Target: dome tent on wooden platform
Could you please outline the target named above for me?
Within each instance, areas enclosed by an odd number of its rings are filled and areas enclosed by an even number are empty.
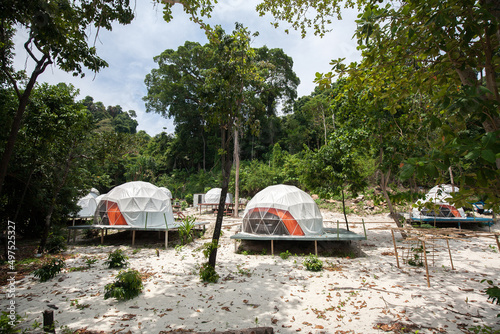
[[[123,225],[142,228],[146,229],[151,228],[167,228],[171,225],[174,225],[174,218],[170,198],[163,190],[147,182],[139,181],[134,181],[123,184],[114,188],[102,197],[96,210],[94,222],[99,225]]]

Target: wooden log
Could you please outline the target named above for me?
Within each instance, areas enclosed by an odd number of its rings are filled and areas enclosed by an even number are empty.
[[[49,333],[55,333],[54,313],[53,310],[47,310],[43,311],[43,328],[44,332]]]
[[[273,328],[271,327],[259,327],[255,328],[251,328],[234,330],[219,331],[211,332],[198,332],[192,334],[273,334],[274,332]]]

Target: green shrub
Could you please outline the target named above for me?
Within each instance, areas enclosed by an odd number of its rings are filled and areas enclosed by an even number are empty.
[[[187,244],[193,241],[194,236],[194,232],[195,222],[196,218],[192,216],[188,216],[183,219],[182,223],[178,228],[179,235],[182,246],[183,245]]]
[[[62,259],[55,258],[51,258],[50,261],[38,269],[33,272],[34,276],[40,279],[40,282],[44,282],[56,276],[65,266],[64,260]]]
[[[220,277],[216,272],[214,267],[207,263],[205,263],[201,266],[200,270],[199,275],[200,273],[200,278],[203,282],[212,283],[216,283]]]
[[[113,298],[120,300],[128,300],[133,298],[139,295],[143,288],[142,279],[140,273],[136,270],[131,269],[127,271],[121,271],[117,276],[115,282],[107,284],[104,288],[105,292],[104,299]]]
[[[287,250],[284,252],[280,253],[280,257],[284,260],[288,259],[292,254]]]
[[[63,235],[61,230],[60,229],[50,233],[46,243],[45,250],[49,253],[54,254],[59,253],[67,249],[66,237]]]
[[[190,205],[194,204],[193,203],[193,194],[187,194],[185,197],[185,201]]]
[[[321,271],[323,267],[323,262],[315,255],[311,254],[304,259],[303,264],[306,268],[308,270],[318,272],[316,271]]]
[[[21,316],[16,313],[11,315],[9,312],[2,311],[1,315],[0,316],[0,333],[10,334],[11,333],[19,333],[22,331],[17,326],[23,319]]]
[[[119,249],[117,249],[109,254],[108,259],[108,260],[104,263],[108,265],[108,268],[121,268],[125,267],[128,263],[127,258],[128,260],[128,256],[126,256],[123,250]]]

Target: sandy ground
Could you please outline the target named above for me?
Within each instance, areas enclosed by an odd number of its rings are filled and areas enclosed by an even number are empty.
[[[158,258],[155,247],[146,247],[150,240],[161,243],[155,232],[148,232],[154,236],[138,235],[138,245],[134,248],[130,247],[130,238],[124,236],[119,244],[105,242],[104,246],[76,244],[71,245],[67,252],[76,255],[66,261],[67,267],[85,266],[85,259],[93,257],[100,259],[91,268],[83,271],[65,271],[49,281],[41,283],[31,275],[15,283],[17,313],[26,317],[25,326],[42,321],[42,310],[53,309],[59,332],[61,328],[98,330],[123,333],[156,333],[178,329],[204,331],[234,329],[271,325],[276,333],[381,333],[385,332],[436,333],[469,333],[472,326],[485,325],[500,331],[500,307],[488,302],[484,290],[488,285],[481,280],[490,279],[499,284],[500,258],[494,239],[478,238],[450,241],[455,271],[452,269],[445,242],[437,241],[429,260],[431,287],[427,287],[425,268],[401,264],[401,269],[396,266],[391,231],[372,228],[394,226],[385,215],[360,217],[349,216],[349,221],[355,222],[366,221],[368,239],[358,243],[340,245],[342,256],[319,256],[326,268],[320,272],[308,272],[302,264],[304,256],[294,255],[284,260],[279,255],[290,244],[276,245],[275,255],[244,255],[235,253],[235,243],[228,237],[238,231],[238,220],[224,220],[225,227],[217,259],[217,271],[221,278],[217,284],[201,283],[197,271],[204,258],[199,248],[208,239],[199,239],[181,249],[170,247],[166,250],[160,249]],[[129,257],[129,267],[147,274],[143,292],[136,298],[123,302],[103,298],[105,285],[113,281],[119,270],[107,269],[104,264],[108,254],[117,248],[123,248]],[[293,254],[307,253],[310,242],[291,247]],[[325,220],[343,221],[342,214],[323,212]],[[401,236],[396,233],[400,258],[409,245],[401,241]],[[9,303],[4,288],[0,297],[2,311]],[[363,234],[363,225],[356,223],[350,226],[354,232]],[[214,221],[213,215],[203,215],[199,220]],[[319,250],[329,250],[329,246],[321,245]],[[252,245],[262,251],[263,244]],[[492,230],[499,231],[498,223]],[[360,256],[351,258],[356,253]]]

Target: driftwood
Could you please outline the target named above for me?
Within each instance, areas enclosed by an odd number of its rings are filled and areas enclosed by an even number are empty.
[[[187,334],[273,334],[274,332],[272,327],[257,327],[255,328],[251,328],[234,330],[218,331],[212,332],[214,331],[206,332],[194,332],[184,333]]]

